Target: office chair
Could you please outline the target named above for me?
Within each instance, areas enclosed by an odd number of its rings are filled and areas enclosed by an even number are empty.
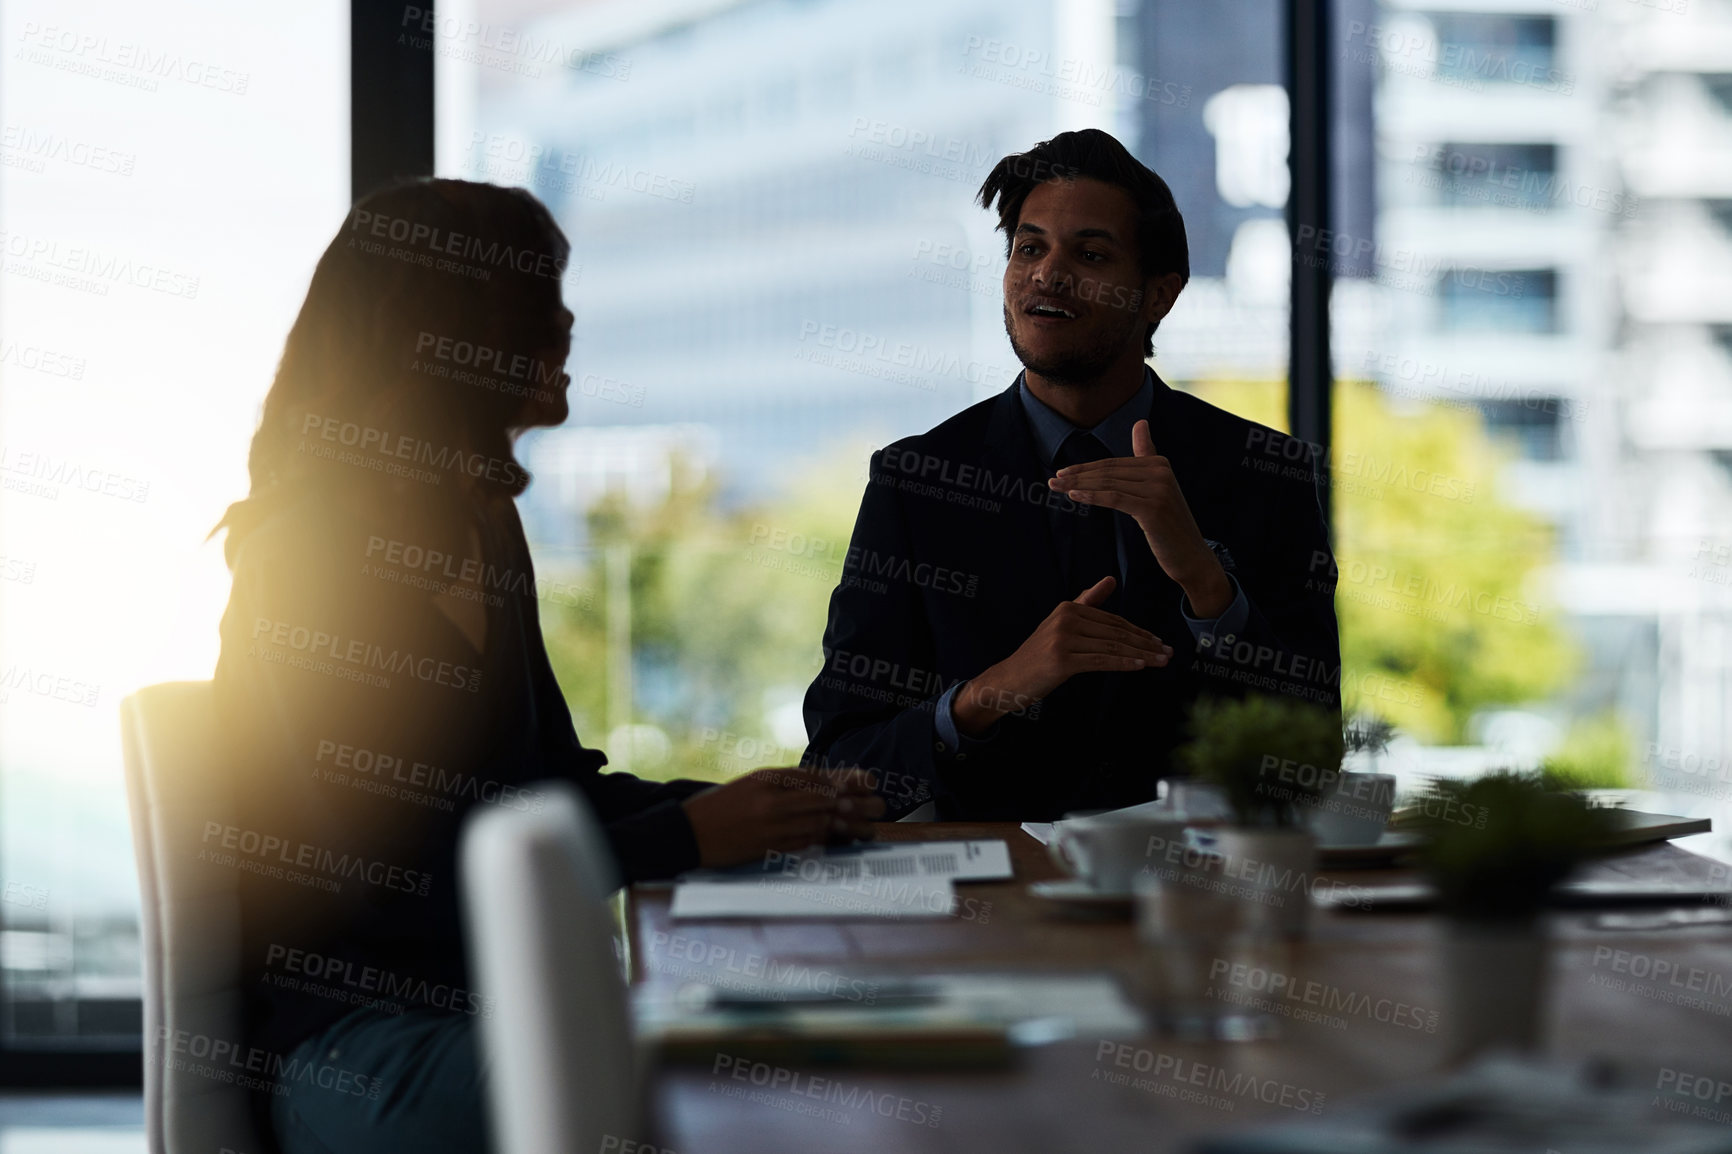
[[[245,1055],[240,1008],[241,945],[237,873],[199,858],[206,822],[232,823],[234,804],[229,769],[217,761],[213,685],[209,682],[177,682],[145,687],[121,702],[126,784],[141,893],[144,966],[144,1099],[150,1154],[261,1154],[274,1148],[259,1136],[249,1110],[249,1092],[224,1078],[242,1074]]]
[[[610,850],[583,797],[564,783],[545,783],[534,787],[546,800],[539,812],[477,806],[462,834],[461,868],[469,955],[484,1008],[478,1022],[496,1154],[567,1154],[571,1151],[626,1148],[643,1137],[642,1081],[634,1048],[627,992],[615,953],[607,896],[618,886]]]

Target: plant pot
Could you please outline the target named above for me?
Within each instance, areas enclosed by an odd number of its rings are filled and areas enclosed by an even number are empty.
[[[1304,936],[1309,923],[1311,890],[1316,878],[1317,840],[1310,832],[1300,829],[1262,829],[1227,826],[1205,832],[1200,838],[1218,858],[1207,867],[1223,890],[1261,907],[1266,924],[1275,932],[1288,937]]]
[[[1343,771],[1326,784],[1320,795],[1296,806],[1302,824],[1325,846],[1367,846],[1376,844],[1385,830],[1393,810],[1397,781],[1392,775]]]
[[[1443,986],[1447,1015],[1445,1026],[1452,1060],[1461,1061],[1488,1050],[1535,1051],[1539,1046],[1543,1030],[1550,942],[1538,921],[1491,922],[1451,918],[1447,923],[1442,943]]]

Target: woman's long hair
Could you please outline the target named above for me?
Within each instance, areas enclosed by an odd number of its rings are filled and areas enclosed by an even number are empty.
[[[557,423],[566,416],[563,373],[571,320],[559,297],[570,244],[544,206],[526,191],[457,180],[419,180],[374,192],[357,203],[318,262],[305,300],[288,338],[249,453],[250,495],[230,506],[212,534],[228,528],[225,555],[232,566],[243,537],[289,499],[314,488],[352,488],[384,484],[430,498],[520,494],[530,479],[511,451],[514,436],[528,426]]]

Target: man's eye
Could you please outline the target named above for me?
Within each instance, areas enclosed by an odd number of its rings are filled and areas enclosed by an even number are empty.
[[[1031,256],[1035,255],[1037,251],[1035,246],[1031,244],[1025,244],[1018,247],[1017,251],[1019,255],[1026,256]]]
[[[1106,254],[1091,250],[1085,250],[1083,254],[1085,258],[1092,260],[1102,260],[1106,259]]]

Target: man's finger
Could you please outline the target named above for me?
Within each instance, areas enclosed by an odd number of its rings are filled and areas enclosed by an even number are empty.
[[[1076,640],[1096,642],[1117,642],[1157,652],[1171,652],[1171,648],[1157,636],[1138,630],[1116,628],[1100,623],[1086,623],[1071,632],[1067,635]]]
[[[1146,668],[1155,662],[1146,662],[1139,658],[1122,657],[1105,654],[1094,653],[1081,655],[1080,663],[1090,671],[1103,672],[1112,672],[1116,671],[1133,672]]]
[[[1070,499],[1080,504],[1111,510],[1118,510],[1130,513],[1133,507],[1148,499],[1145,495],[1133,493],[1117,488],[1097,488],[1095,489],[1073,489],[1066,492]]]
[[[1137,457],[1148,457],[1158,455],[1152,439],[1148,421],[1144,419],[1136,422],[1132,429],[1132,437],[1133,455]]]
[[[1147,637],[1155,637],[1151,632],[1116,614],[1088,605],[1081,605],[1075,614],[1081,621],[1090,622],[1116,629],[1124,630]]]
[[[1162,668],[1169,664],[1170,659],[1164,655],[1153,656],[1137,653],[1115,653],[1110,651],[1085,649],[1066,652],[1061,668],[1067,667],[1073,670],[1080,668],[1135,670],[1150,668]]]
[[[1111,595],[1117,584],[1115,577],[1109,575],[1104,577],[1088,589],[1082,592],[1076,600],[1078,604],[1090,607],[1096,607],[1104,603]]]
[[[1054,477],[1048,480],[1049,486],[1061,487],[1070,479],[1091,474],[1112,466],[1121,464],[1130,459],[1124,458],[1102,458],[1102,459],[1065,466],[1057,471]]]
[[[1080,484],[1100,484],[1103,477],[1134,481],[1157,481],[1171,476],[1170,465],[1161,457],[1145,458],[1113,458],[1067,467],[1048,480],[1049,488],[1075,487]]]
[[[1068,652],[1122,652],[1134,656],[1144,655],[1166,657],[1173,653],[1172,648],[1156,640],[1147,640],[1122,634],[1111,636],[1073,634],[1063,640]]]

